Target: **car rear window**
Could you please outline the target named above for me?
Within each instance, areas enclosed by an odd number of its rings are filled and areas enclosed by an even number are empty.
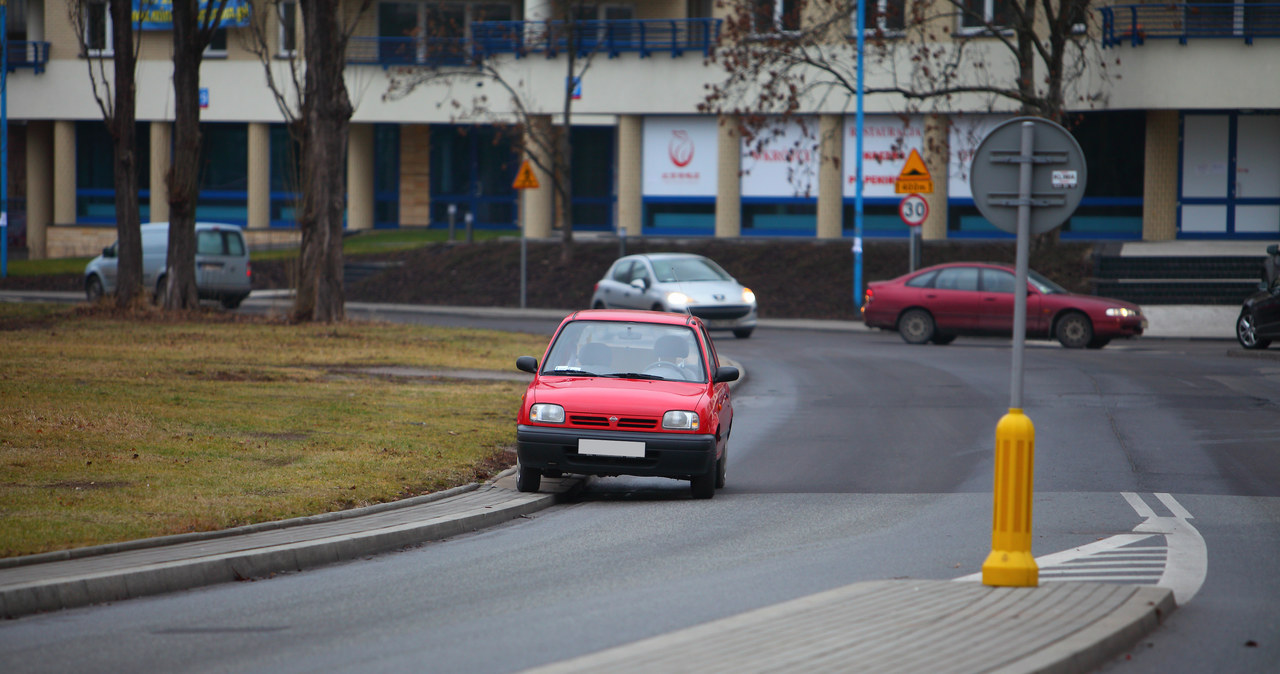
[[[241,256],[246,252],[242,236],[238,231],[226,230],[202,230],[197,232],[196,253],[204,255]]]

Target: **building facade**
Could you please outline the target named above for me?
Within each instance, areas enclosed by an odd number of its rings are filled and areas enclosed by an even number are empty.
[[[539,189],[518,190],[512,185],[523,158],[518,128],[562,124],[566,90],[571,91],[572,219],[576,231],[624,232],[628,235],[851,237],[855,229],[856,133],[853,99],[847,94],[820,96],[751,137],[743,136],[740,115],[706,112],[707,91],[727,77],[723,62],[712,57],[735,9],[705,0],[637,0],[574,4],[574,40],[554,21],[555,0],[384,1],[359,17],[347,54],[346,82],[355,109],[347,151],[347,225],[350,229],[443,226],[449,222],[551,237],[559,221],[548,174],[536,169]],[[1090,166],[1083,205],[1061,231],[1064,238],[1131,240],[1280,238],[1280,3],[1151,4],[1095,6],[1080,27],[1091,46],[1081,77],[1089,93],[1066,101],[1069,125]],[[114,232],[111,144],[94,91],[110,84],[111,22],[102,0],[8,0],[10,221],[22,223],[31,257],[89,254]],[[298,193],[296,154],[276,97],[266,83],[267,68],[283,83],[305,37],[297,3],[230,0],[225,24],[206,54],[201,73],[203,151],[198,219],[236,223],[252,230],[289,230]],[[968,187],[969,159],[985,132],[1018,112],[1010,103],[962,96],[945,109],[913,110],[898,96],[868,95],[863,136],[863,237],[906,237],[894,184],[913,150],[922,157],[932,180],[925,239],[1006,237],[979,215]],[[154,2],[134,0],[140,21],[137,108],[142,221],[162,221],[168,217],[166,173],[176,158],[171,151],[173,111],[171,29]],[[816,10],[797,0],[752,0],[761,32],[800,30]],[[957,35],[990,28],[972,17],[1001,20],[1002,0],[961,3],[970,14],[938,12]],[[879,0],[868,23],[879,45],[896,40],[905,0]],[[830,31],[832,48],[855,59],[852,17]],[[251,50],[254,11],[265,30],[267,59]],[[1015,78],[1007,60],[987,60],[988,77]],[[868,68],[867,88],[884,87],[893,68]],[[568,72],[569,44],[578,47],[577,72]],[[500,80],[478,76],[483,61]]]

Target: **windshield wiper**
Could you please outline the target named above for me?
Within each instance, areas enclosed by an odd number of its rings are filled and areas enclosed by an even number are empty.
[[[659,375],[648,374],[644,373],[626,372],[621,372],[604,375],[598,375],[602,377],[625,378],[652,380],[666,380],[666,378]]]
[[[549,374],[553,376],[578,376],[593,377],[606,376],[577,368],[554,368]]]

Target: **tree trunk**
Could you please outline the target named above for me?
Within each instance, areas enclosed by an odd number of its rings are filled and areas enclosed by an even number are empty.
[[[109,10],[112,14],[114,54],[115,99],[112,114],[105,121],[113,140],[115,205],[118,243],[117,280],[116,302],[119,307],[128,307],[146,291],[142,286],[142,254],[139,222],[137,153],[136,148],[136,87],[135,76],[136,56],[133,47],[132,0],[111,0]]]
[[[301,4],[306,38],[304,48],[306,67],[302,105],[304,177],[302,211],[299,221],[302,236],[298,290],[294,308],[294,320],[305,321],[336,322],[344,319],[343,260],[342,240],[345,203],[344,168],[350,118],[353,113],[343,77],[345,62],[345,43],[341,22],[341,7],[337,0],[304,0]]]
[[[200,158],[199,70],[207,40],[202,40],[197,21],[197,0],[174,0],[172,7],[173,15],[175,119],[173,139],[173,160],[168,177],[170,213],[167,260],[167,269],[163,283],[165,309],[195,309],[199,302],[194,265],[195,251],[195,227]]]

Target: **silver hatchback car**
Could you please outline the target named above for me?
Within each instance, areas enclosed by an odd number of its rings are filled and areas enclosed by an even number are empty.
[[[602,279],[596,283],[591,303],[592,308],[621,308],[687,313],[699,317],[710,330],[731,330],[737,338],[749,338],[757,324],[757,307],[755,293],[740,284],[715,262],[701,255],[682,253],[654,253],[625,256],[615,261]]]

